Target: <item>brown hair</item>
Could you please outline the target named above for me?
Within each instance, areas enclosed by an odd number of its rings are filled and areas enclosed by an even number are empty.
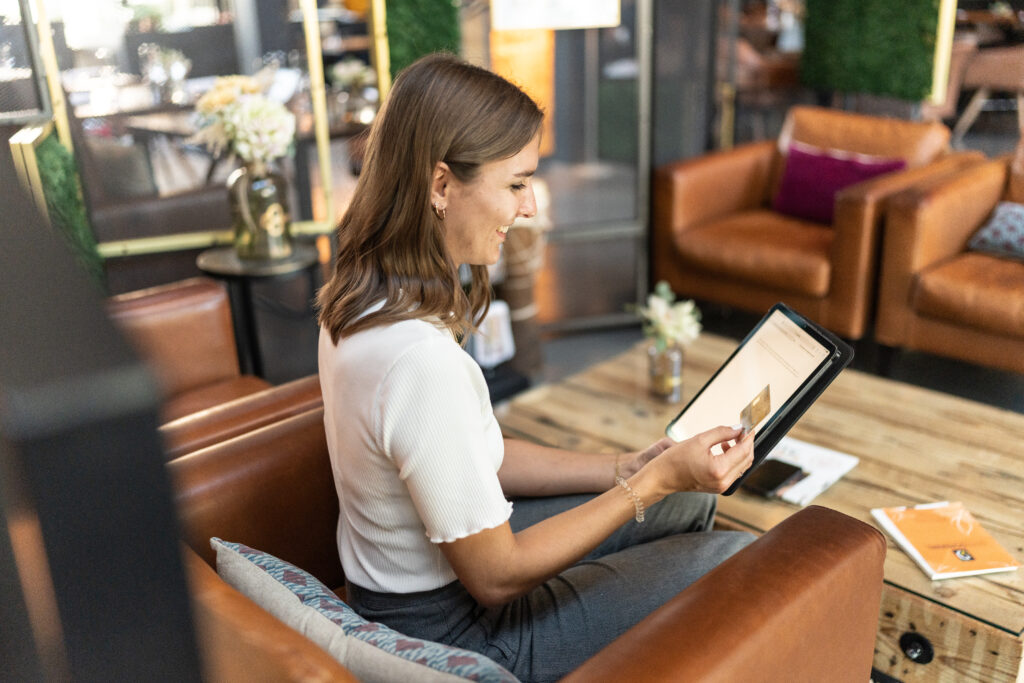
[[[481,320],[490,303],[490,286],[485,266],[471,266],[472,282],[468,295],[461,286],[458,271],[444,243],[444,224],[430,209],[430,192],[434,167],[443,160],[462,183],[474,180],[482,164],[514,156],[535,136],[544,114],[526,94],[502,77],[447,54],[433,54],[418,60],[400,73],[370,131],[364,163],[351,204],[336,230],[337,252],[333,276],[318,294],[319,320],[336,344],[342,335],[405,319],[437,316],[460,339]],[[369,306],[383,299],[383,308],[365,315]]]

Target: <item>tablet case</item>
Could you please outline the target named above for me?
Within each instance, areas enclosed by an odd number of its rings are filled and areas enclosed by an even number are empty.
[[[802,390],[790,403],[788,408],[784,406],[778,413],[773,423],[765,430],[757,434],[755,438],[753,464],[721,495],[732,495],[744,481],[767,457],[775,446],[840,373],[853,360],[854,352],[850,346],[836,335],[806,318],[780,301],[773,306],[736,348],[743,346],[774,312],[781,311],[789,317],[798,320],[800,325],[812,329],[833,347],[829,363],[821,370],[817,379]],[[733,358],[732,353],[723,365]],[[716,372],[709,381],[713,381]]]

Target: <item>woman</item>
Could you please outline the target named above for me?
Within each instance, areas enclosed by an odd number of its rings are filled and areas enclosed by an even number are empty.
[[[353,200],[338,229],[338,255],[333,276],[319,294],[321,332],[319,358],[327,437],[341,509],[337,538],[351,604],[357,612],[407,634],[483,652],[526,681],[557,680],[749,540],[749,534],[710,532],[716,498],[752,461],[752,439],[733,427],[719,427],[678,445],[664,438],[642,452],[616,455],[577,454],[501,438],[481,370],[458,344],[487,310],[489,290],[485,265],[496,263],[509,225],[536,212],[530,178],[537,169],[542,112],[522,91],[496,75],[450,56],[434,55],[420,60],[400,74],[371,131],[365,162]],[[461,264],[470,265],[473,279],[466,294],[457,273]]]

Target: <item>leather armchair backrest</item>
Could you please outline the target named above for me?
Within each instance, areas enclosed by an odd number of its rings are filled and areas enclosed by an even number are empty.
[[[194,388],[239,376],[240,372],[227,292],[221,284],[208,278],[193,278],[114,296],[107,300],[108,313],[143,358],[150,363],[167,395],[172,397]]]
[[[209,545],[209,538],[215,536],[265,551],[305,569],[333,589],[344,584],[344,578],[337,549],[336,531],[339,509],[323,422],[323,411],[321,407],[175,459],[167,464],[174,487],[183,540],[211,566],[215,566],[215,556]]]
[[[793,140],[818,147],[882,157],[904,159],[909,169],[922,166],[934,160],[947,150],[951,132],[946,126],[938,122],[915,122],[885,117],[871,116],[818,107],[794,106],[789,111],[778,139],[780,153],[784,155]]]
[[[318,375],[313,374],[228,401],[179,418],[160,425],[159,431],[164,441],[165,456],[169,460],[249,432],[282,419],[310,411],[322,405],[322,395]]]

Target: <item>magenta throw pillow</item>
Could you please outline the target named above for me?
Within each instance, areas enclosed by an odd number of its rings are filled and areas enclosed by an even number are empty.
[[[794,142],[789,148],[781,181],[773,202],[773,209],[780,213],[825,224],[832,224],[836,194],[844,188],[879,175],[904,169],[904,160],[875,157],[836,150],[826,150]]]

